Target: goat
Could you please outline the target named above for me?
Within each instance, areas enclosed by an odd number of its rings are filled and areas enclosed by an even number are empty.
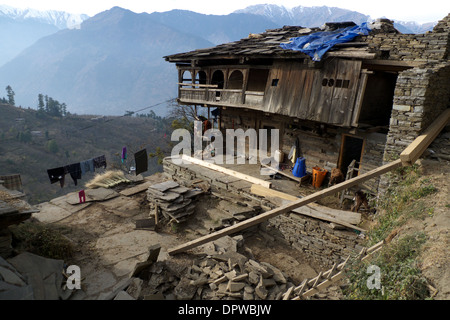
[[[352,212],[359,212],[359,210],[362,205],[369,211],[370,211],[370,207],[366,195],[363,191],[359,190],[355,192],[354,204],[351,209]]]
[[[329,186],[332,186],[336,184],[340,183],[344,181],[344,176],[341,170],[337,168],[333,168],[331,171]]]

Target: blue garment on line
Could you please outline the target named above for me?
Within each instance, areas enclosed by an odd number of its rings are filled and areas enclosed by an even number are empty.
[[[94,166],[94,162],[93,159],[88,159],[90,160],[81,161],[80,163],[82,175],[83,175],[87,172],[95,172]]]
[[[299,51],[309,55],[313,61],[320,61],[323,55],[335,45],[335,44],[349,42],[359,35],[369,35],[370,30],[366,22],[359,25],[339,29],[334,31],[328,31],[318,32],[308,35],[299,37],[291,38],[289,43],[285,43],[279,44],[283,49]]]

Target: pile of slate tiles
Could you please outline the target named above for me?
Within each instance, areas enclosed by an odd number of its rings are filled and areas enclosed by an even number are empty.
[[[178,223],[188,220],[186,219],[195,212],[195,199],[204,192],[198,188],[192,188],[185,187],[172,180],[167,181],[149,186],[147,193],[147,199],[154,204],[163,215],[165,217]]]

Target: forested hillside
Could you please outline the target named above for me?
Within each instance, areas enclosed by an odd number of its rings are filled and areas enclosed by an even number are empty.
[[[148,154],[154,153],[157,147],[167,148],[167,143],[170,139],[170,129],[171,121],[155,116],[151,108],[140,112],[141,117],[128,111],[129,116],[102,117],[86,115],[81,116],[68,114],[63,115],[63,104],[53,99],[48,101],[53,102],[53,108],[48,108],[46,101],[40,111],[32,109],[24,109],[0,102],[0,175],[20,173],[24,190],[27,195],[27,200],[33,204],[49,200],[58,196],[83,189],[84,184],[94,177],[94,173],[89,172],[79,180],[76,187],[70,175],[66,175],[64,187],[60,187],[59,183],[51,184],[47,173],[47,169],[68,165],[103,155],[107,156],[107,168],[120,168],[127,171],[134,164],[134,153],[146,147]],[[156,158],[149,158],[149,170],[142,175],[149,175],[161,170]],[[122,164],[121,155],[123,146],[127,148],[127,160]]]

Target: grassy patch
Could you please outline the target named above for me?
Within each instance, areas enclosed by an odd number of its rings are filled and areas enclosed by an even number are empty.
[[[438,190],[429,179],[422,179],[417,164],[409,167],[402,167],[391,173],[391,180],[393,183],[384,196],[379,202],[378,207],[382,210],[378,217],[376,226],[372,229],[368,235],[369,239],[368,245],[370,246],[384,239],[395,229],[401,226],[411,218],[424,218],[434,212],[434,209],[427,207],[422,199],[437,192]]]
[[[426,299],[429,295],[426,281],[422,275],[416,259],[426,238],[422,232],[417,234],[406,236],[390,244],[383,249],[378,257],[369,262],[360,262],[355,258],[350,261],[346,272],[350,281],[350,285],[345,288],[343,292],[347,299],[358,300],[419,300]],[[368,272],[368,266],[373,265],[379,267],[380,283],[380,288],[372,288],[367,284],[372,282],[372,272]]]
[[[28,223],[26,222],[10,228],[13,236],[13,246],[19,250],[17,251],[26,251],[48,258],[66,260],[72,257],[73,253],[73,247],[71,242],[65,237],[63,235],[60,230],[50,226],[34,223]]]
[[[347,299],[377,300],[382,299],[424,299],[428,297],[427,285],[418,265],[417,258],[421,248],[426,239],[425,233],[418,233],[411,235],[404,236],[386,245],[376,259],[369,262],[360,262],[356,258],[351,261],[347,270],[347,275],[350,280],[350,284],[345,290],[344,294]],[[423,179],[417,165],[409,167],[403,167],[391,172],[391,186],[378,204],[379,210],[375,225],[367,234],[366,246],[369,247],[385,239],[390,235],[395,235],[397,231],[411,219],[422,219],[434,213],[434,209],[424,200],[438,191],[430,179]],[[371,275],[367,270],[369,265],[375,265],[380,268],[381,280],[381,289],[368,289],[367,280]]]

